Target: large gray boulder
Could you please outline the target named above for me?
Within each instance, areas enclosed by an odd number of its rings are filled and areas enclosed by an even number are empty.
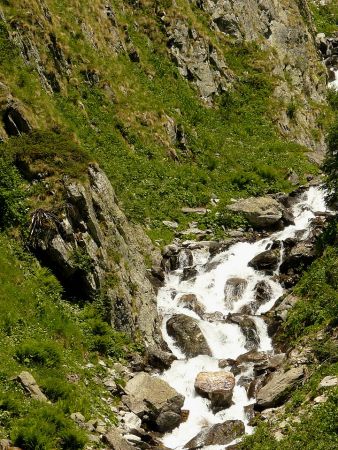
[[[267,383],[260,389],[257,395],[257,401],[256,408],[260,410],[268,408],[273,407],[279,406],[286,399],[290,392],[294,387],[304,376],[304,366],[300,366],[291,369],[285,372],[275,372],[271,377]]]
[[[243,435],[245,431],[245,427],[243,423],[239,420],[229,420],[229,421],[211,426],[212,427],[201,429],[203,430],[183,447],[190,450],[205,448],[206,446],[217,445],[227,445],[235,439]]]
[[[194,385],[196,392],[202,396],[210,399],[212,407],[215,409],[220,409],[225,408],[230,406],[232,401],[233,390],[235,385],[235,379],[234,375],[230,372],[220,371],[215,372],[200,372],[196,377]]]
[[[233,212],[242,213],[252,226],[256,228],[268,228],[276,224],[282,219],[283,213],[283,206],[276,200],[269,197],[251,197],[251,198],[240,200],[228,206],[228,209]]]
[[[178,314],[170,318],[167,323],[166,326],[168,334],[173,338],[180,349],[184,352],[187,357],[194,357],[200,355],[212,355],[211,351],[196,319],[182,314]]]
[[[130,410],[141,418],[144,423],[151,429],[162,432],[167,432],[178,426],[181,420],[181,411],[184,401],[184,397],[180,394],[167,383],[159,378],[150,376],[148,373],[140,372],[135,377],[128,381],[124,389],[126,395],[123,397],[123,401]]]
[[[250,261],[248,265],[256,270],[270,272],[276,269],[278,266],[280,255],[280,250],[278,249],[274,249],[272,250],[268,250],[261,253],[257,255]]]

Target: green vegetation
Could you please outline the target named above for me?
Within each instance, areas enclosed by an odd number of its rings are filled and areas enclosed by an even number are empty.
[[[85,440],[83,434],[70,418],[70,414],[77,411],[81,412],[87,419],[96,418],[103,414],[114,424],[115,418],[106,403],[100,399],[106,395],[103,385],[92,380],[104,377],[104,369],[96,364],[98,357],[104,358],[109,355],[111,359],[107,359],[107,364],[126,357],[129,352],[137,349],[136,344],[123,334],[115,331],[101,319],[103,314],[102,309],[96,302],[86,305],[82,308],[64,301],[60,284],[47,270],[40,267],[34,258],[21,250],[20,246],[4,235],[0,235],[0,337],[1,343],[0,354],[1,362],[0,379],[0,436],[11,436],[17,446],[27,449],[35,450],[78,449],[83,448]],[[52,404],[48,405],[30,399],[24,392],[15,378],[24,369],[32,373],[39,385]],[[70,383],[67,378],[76,373],[76,383]],[[94,363],[94,368],[86,370],[85,365],[89,362]]]
[[[328,35],[332,34],[337,31],[338,25],[338,4],[334,1],[327,2],[325,5],[319,4],[313,0],[310,3],[311,12],[315,22],[316,27],[318,32],[322,32]]]

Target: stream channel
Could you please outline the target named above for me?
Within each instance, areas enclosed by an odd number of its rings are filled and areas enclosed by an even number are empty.
[[[255,398],[248,398],[247,392],[240,379],[253,377],[253,363],[242,364],[242,371],[235,376],[235,386],[233,391],[232,404],[227,408],[216,412],[211,409],[210,400],[201,396],[195,391],[194,384],[197,375],[201,372],[231,371],[230,365],[219,369],[219,360],[234,359],[251,350],[239,324],[216,320],[219,317],[251,310],[251,314],[247,316],[255,323],[256,343],[255,350],[273,353],[272,343],[267,331],[267,326],[262,315],[270,310],[278,299],[283,295],[284,289],[278,281],[279,267],[283,259],[283,241],[295,237],[299,240],[305,240],[311,231],[311,221],[317,213],[328,211],[324,199],[324,193],[319,186],[312,186],[300,195],[293,207],[294,225],[287,226],[281,231],[272,233],[269,237],[253,242],[238,242],[226,250],[211,257],[208,248],[193,250],[193,264],[197,271],[195,276],[184,281],[182,275],[184,267],[192,265],[183,250],[180,255],[180,268],[166,274],[165,283],[158,293],[158,312],[163,319],[162,334],[173,354],[179,359],[174,361],[169,369],[159,375],[185,397],[184,409],[190,411],[187,420],[174,430],[163,437],[163,443],[166,447],[177,450],[181,449],[205,427],[231,420],[241,420],[244,424],[246,433],[252,432],[246,412],[248,406],[255,403]],[[169,319],[178,314],[188,316],[196,319],[213,356],[201,355],[189,358],[179,349],[172,337],[168,335],[166,324]],[[253,258],[271,247],[275,241],[279,241],[280,249],[280,261],[276,270],[270,276],[247,265]],[[198,314],[179,302],[184,294],[194,294],[204,314]],[[268,297],[257,305],[257,283],[263,283],[269,293]],[[203,446],[206,449],[219,450],[227,446]],[[243,280],[235,289],[232,283],[234,279]],[[210,321],[210,313],[215,313],[214,318]]]

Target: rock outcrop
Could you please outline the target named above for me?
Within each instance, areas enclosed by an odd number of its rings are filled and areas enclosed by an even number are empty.
[[[224,289],[226,307],[230,309],[233,307],[234,302],[235,302],[241,298],[246,288],[248,283],[246,279],[239,278],[235,277],[231,278],[229,278],[226,282]]]
[[[211,356],[211,351],[196,319],[188,316],[179,314],[171,317],[166,324],[167,332],[175,341],[179,347],[188,358],[200,355],[207,355]]]
[[[18,376],[18,380],[21,384],[25,390],[33,399],[44,402],[47,402],[48,400],[41,390],[33,376],[28,372],[26,371],[22,371]]]
[[[217,372],[200,372],[197,376],[194,385],[196,392],[202,396],[209,398],[213,409],[220,409],[225,408],[230,406],[232,401],[233,390],[235,385],[235,376],[230,372],[221,371]]]
[[[312,159],[319,161],[323,156],[324,140],[322,135],[316,142],[308,131],[315,127],[319,112],[314,109],[310,102],[311,97],[317,103],[324,103],[326,74],[324,67],[319,60],[313,35],[314,31],[311,15],[307,2],[301,1],[273,2],[257,0],[238,0],[234,1],[222,0],[192,0],[196,7],[202,9],[209,19],[210,26],[221,36],[225,36],[237,43],[248,43],[255,42],[264,50],[270,52],[270,61],[271,73],[276,78],[275,97],[284,104],[276,112],[276,121],[282,134],[315,150]],[[288,105],[292,104],[297,98],[302,99],[302,104],[292,115],[288,109]]]
[[[202,317],[205,312],[205,308],[203,304],[199,302],[195,294],[185,294],[180,297],[180,298],[177,304],[195,312],[198,316]]]
[[[141,418],[143,422],[152,429],[162,432],[167,432],[178,426],[181,420],[181,411],[184,401],[184,397],[171,387],[163,380],[149,375],[148,373],[140,372],[136,376],[129,380],[124,388],[126,394],[123,398],[123,402],[130,410]]]
[[[58,276],[66,288],[76,295],[91,297],[99,294],[105,298],[106,303],[111,304],[110,313],[112,325],[117,329],[132,334],[140,330],[148,344],[160,343],[155,293],[149,279],[142,254],[148,250],[152,253],[152,247],[141,228],[130,224],[119,207],[112,187],[105,173],[95,163],[88,166],[88,181],[68,180],[64,182],[65,209],[61,217],[48,211],[38,210],[33,214],[31,233],[31,245],[36,253]]]

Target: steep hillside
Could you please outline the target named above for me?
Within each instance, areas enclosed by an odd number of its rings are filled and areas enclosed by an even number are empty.
[[[162,371],[175,360],[161,336],[156,294],[168,271],[177,267],[179,257],[172,239],[213,240],[214,248],[226,247],[234,238],[255,240],[266,232],[253,232],[246,218],[226,208],[236,198],[289,192],[318,175],[326,148],[325,136],[337,113],[337,94],[327,92],[328,69],[322,62],[326,36],[316,40],[317,30],[331,35],[337,28],[336,3],[299,0],[115,0],[1,0],[0,5],[0,337],[0,449],[12,448],[9,439],[22,450],[137,448],[164,449],[158,433],[173,429],[185,416],[180,397],[167,386],[165,403],[161,399],[163,385],[149,387],[148,374],[141,374],[155,403],[136,404],[137,418],[129,402],[134,399],[124,385],[137,372]],[[299,300],[294,310],[279,327],[275,342],[287,344],[286,352],[307,345],[309,377],[272,421],[256,418],[257,432],[242,443],[244,449],[302,448],[311,435],[316,449],[337,444],[332,417],[337,401],[335,390],[311,417],[307,415],[318,395],[327,392],[318,385],[323,376],[337,374],[336,297],[337,292],[335,234],[333,224],[317,254],[321,255],[293,290]],[[335,155],[336,133],[329,140],[330,152],[328,186],[336,189]],[[120,433],[132,435],[130,443],[115,434]],[[322,430],[318,439],[312,436],[313,428]],[[279,225],[293,221],[285,215]],[[302,433],[293,422],[301,420]]]
[[[306,3],[293,1],[267,2],[218,2],[170,1],[146,2],[61,2],[35,1],[25,2],[4,2],[2,7],[1,36],[1,101],[4,120],[2,136],[16,134],[16,126],[23,129],[59,129],[73,132],[90,154],[106,171],[129,218],[146,223],[150,236],[162,239],[172,233],[161,224],[163,220],[177,220],[182,229],[191,218],[182,214],[181,207],[210,207],[210,198],[221,198],[221,205],[232,197],[289,189],[288,175],[294,171],[301,177],[316,170],[308,161],[305,152],[312,151],[311,159],[320,160],[323,149],[323,133],[326,73],[315,47],[311,18]],[[11,120],[19,123],[12,127]]]

